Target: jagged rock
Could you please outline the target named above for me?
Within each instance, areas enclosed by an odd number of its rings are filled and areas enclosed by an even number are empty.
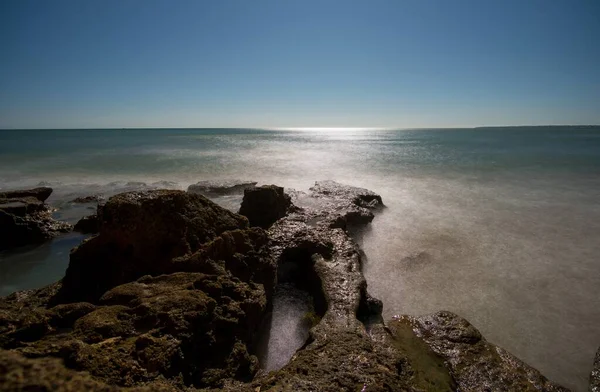
[[[303,349],[297,352],[288,365],[278,371],[257,380],[251,385],[262,390],[278,390],[285,387],[295,391],[305,391],[376,390],[410,390],[411,371],[402,353],[370,337],[365,326],[358,318],[382,315],[381,302],[369,296],[366,289],[366,282],[361,271],[361,255],[357,245],[344,230],[327,224],[314,224],[315,216],[323,217],[323,223],[340,217],[340,210],[331,207],[330,203],[305,203],[311,206],[288,215],[274,223],[269,230],[271,250],[280,267],[290,269],[296,283],[310,293],[315,302],[313,307],[321,318],[319,323],[311,329],[309,341]],[[376,328],[380,341],[394,339],[384,328]]]
[[[71,286],[65,292],[65,281],[41,289],[18,292],[0,300],[0,346],[31,358],[61,357],[64,370],[57,361],[52,363],[57,375],[74,379],[87,379],[86,373],[114,388],[144,386],[150,389],[182,390],[190,386],[220,388],[234,380],[249,382],[258,370],[258,359],[250,353],[270,301],[267,294],[275,285],[276,267],[270,253],[267,234],[261,228],[247,228],[247,219],[223,209],[201,196],[179,191],[154,191],[123,194],[111,199],[100,209],[103,222],[99,237],[105,236],[102,246],[95,244],[88,255],[100,254],[101,258],[76,259],[77,263],[96,262],[98,271],[116,261],[107,257],[112,254],[120,263],[111,265],[116,276],[90,274],[90,270],[69,267],[70,278],[84,285],[94,285],[94,279],[99,279],[108,290],[93,286],[93,295],[82,286],[85,295],[80,296]],[[152,273],[136,280],[112,286],[115,281],[130,279],[140,273]],[[153,254],[143,250],[126,252],[119,251],[119,245],[126,249],[147,246]],[[19,367],[33,366],[38,362],[18,359]],[[32,376],[31,385],[37,385],[51,376],[42,375],[43,380]],[[94,303],[73,301],[80,297],[89,297]]]
[[[168,269],[168,265],[174,258],[195,252],[205,243],[226,231],[247,227],[248,223],[246,219],[224,209],[202,196],[174,190],[155,190],[140,192],[128,192],[111,197],[98,211],[100,234],[87,240],[72,251],[61,291],[62,301],[83,301],[94,302],[107,290],[120,284],[128,282],[147,274],[155,275],[163,273]]]
[[[589,391],[592,392],[600,392],[600,348],[599,348],[596,354],[594,362],[593,369],[590,375],[590,384]]]
[[[20,190],[0,192],[0,199],[14,199],[27,198],[31,197],[43,203],[52,193],[54,189],[47,187],[40,187],[27,190]]]
[[[258,226],[266,229],[276,221],[285,216],[292,205],[291,200],[289,195],[285,194],[283,188],[273,185],[266,185],[259,187],[249,188],[244,190],[244,197],[240,208],[239,213],[247,217],[251,226]]]
[[[36,243],[42,242],[59,234],[70,231],[71,226],[67,223],[54,220],[51,215],[50,210],[44,202],[52,192],[52,188],[36,188],[31,190],[11,191],[0,193],[0,250]]]
[[[228,378],[249,382],[258,369],[258,360],[247,350],[252,344],[267,307],[267,299],[262,285],[251,282],[245,283],[224,270],[214,274],[180,272],[156,277],[146,276],[134,282],[118,286],[104,294],[97,305],[82,303],[65,304],[52,307],[19,307],[17,297],[10,301],[0,300],[0,321],[11,330],[0,330],[0,344],[30,357],[61,357],[69,369],[89,372],[97,379],[113,385],[133,386],[166,378],[173,385],[182,388],[186,385],[219,387]]]
[[[255,187],[257,183],[253,181],[231,180],[225,181],[201,181],[195,184],[190,185],[187,191],[191,193],[197,193],[209,197],[223,196],[228,195],[243,194],[245,190]]]
[[[95,214],[83,217],[75,224],[73,230],[85,234],[93,234],[99,232],[99,227],[98,216]]]
[[[434,314],[420,317],[400,316],[397,321],[407,321],[411,324],[416,335],[426,343],[431,350],[444,359],[461,391],[501,390],[528,391],[568,391],[568,390],[546,379],[540,372],[526,364],[505,350],[486,341],[477,329],[464,319],[450,312],[441,311]]]

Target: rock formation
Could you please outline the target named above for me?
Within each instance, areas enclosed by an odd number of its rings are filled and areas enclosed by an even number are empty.
[[[258,360],[250,351],[269,303],[267,292],[272,291],[275,283],[275,265],[266,246],[268,238],[263,229],[249,228],[245,218],[223,209],[202,196],[179,191],[150,191],[121,194],[111,198],[100,210],[100,233],[85,242],[72,252],[70,265],[63,281],[41,289],[19,292],[0,300],[0,347],[12,350],[1,359],[27,368],[48,366],[58,375],[71,373],[72,384],[63,379],[55,385],[73,389],[82,386],[100,389],[151,385],[150,389],[182,389],[188,386],[203,387],[220,387],[228,380],[250,381],[258,370]],[[16,383],[20,387],[46,385],[50,376],[45,372],[41,372]],[[15,365],[7,366],[6,371],[21,372]]]
[[[73,251],[64,281],[40,289],[18,292],[0,300],[0,389],[95,390],[154,390],[299,391],[498,391],[564,391],[532,368],[497,346],[489,344],[469,322],[447,311],[424,317],[399,316],[385,323],[381,319],[382,303],[368,294],[359,247],[346,231],[349,226],[368,224],[382,205],[381,197],[368,190],[320,181],[307,193],[292,193],[296,207],[280,187],[270,186],[247,189],[240,213],[247,214],[249,220],[219,207],[202,196],[179,191],[130,192],[112,197],[99,211],[100,232]],[[268,312],[277,277],[291,280],[312,296],[317,320],[306,343],[283,368],[267,374],[261,373],[254,351],[258,331]]]
[[[98,233],[99,229],[99,225],[98,216],[95,214],[83,217],[77,222],[73,228],[73,230],[79,232],[83,234],[93,234]]]
[[[69,224],[57,221],[52,218],[50,209],[44,202],[49,197],[52,192],[52,188],[41,187],[36,189],[16,191],[0,192],[0,250],[31,244],[42,242],[51,238],[60,233],[68,232],[71,227]]]
[[[258,226],[266,229],[279,219],[285,216],[292,205],[290,196],[284,193],[284,188],[273,185],[265,185],[260,187],[250,188],[244,190],[244,197],[240,208],[239,213],[247,217],[251,226]]]

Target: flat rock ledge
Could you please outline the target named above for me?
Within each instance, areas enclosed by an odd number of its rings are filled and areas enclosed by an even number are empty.
[[[65,279],[45,288],[18,292],[0,299],[0,390],[189,391],[195,390],[264,391],[567,391],[504,350],[486,341],[470,323],[454,314],[444,311],[424,317],[398,316],[384,323],[381,317],[382,303],[368,294],[359,247],[349,234],[349,227],[369,224],[383,204],[380,196],[368,190],[326,181],[317,183],[307,193],[286,191],[276,186],[247,188],[241,212],[253,218],[231,213],[198,194],[166,190],[124,193],[113,197],[97,210],[99,233],[73,250]],[[287,270],[312,296],[317,320],[307,341],[281,370],[263,373],[255,353],[258,332],[269,310],[279,271]],[[258,212],[270,210],[267,220]],[[261,195],[268,195],[267,207]]]

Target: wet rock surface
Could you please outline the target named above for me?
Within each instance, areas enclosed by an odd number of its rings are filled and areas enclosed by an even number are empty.
[[[374,212],[384,207],[381,197],[368,189],[342,185],[333,181],[317,181],[314,186],[310,188],[308,193],[294,191],[290,192],[294,203],[301,208],[309,215],[308,223],[314,226],[327,226],[345,229],[353,225],[363,225],[371,222],[374,217]]]
[[[564,391],[503,349],[487,342],[476,329],[465,320],[447,311],[421,317],[400,316],[385,323],[381,319],[382,303],[369,295],[362,271],[361,251],[346,229],[370,223],[382,203],[381,197],[367,190],[327,181],[317,183],[307,192],[284,192],[282,187],[271,186],[246,189],[242,209],[248,219],[221,208],[200,195],[179,191],[131,192],[115,196],[98,209],[99,233],[74,250],[64,281],[36,290],[21,291],[0,299],[0,388],[11,390],[178,390],[273,391]],[[308,339],[283,368],[264,374],[255,355],[257,335],[269,311],[277,279],[309,293],[314,310]]]
[[[450,312],[441,311],[434,314],[420,317],[401,316],[397,318],[398,322],[408,322],[417,336],[425,342],[432,351],[443,359],[461,391],[475,391],[482,390],[497,391],[501,390],[518,391],[568,391],[567,389],[549,381],[538,371],[529,366],[505,350],[486,341],[477,329],[466,320]]]
[[[201,194],[208,197],[224,196],[229,195],[243,194],[246,189],[250,189],[256,186],[257,182],[253,181],[233,180],[229,180],[225,181],[201,181],[188,187],[188,192],[193,193]]]
[[[71,230],[71,226],[67,223],[54,220],[51,215],[51,209],[45,202],[52,192],[51,188],[41,187],[36,189],[0,192],[0,250],[8,249],[25,245],[39,243]]]

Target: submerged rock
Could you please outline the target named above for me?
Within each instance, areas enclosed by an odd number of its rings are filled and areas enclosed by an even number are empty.
[[[226,181],[201,181],[188,187],[188,192],[201,194],[208,197],[212,197],[230,195],[243,194],[246,189],[250,189],[256,186],[257,182],[252,181],[232,180],[228,180]]]
[[[265,185],[260,187],[249,188],[244,190],[244,197],[240,208],[239,213],[247,217],[251,226],[258,226],[266,229],[279,219],[285,216],[292,205],[290,196],[284,193],[284,188],[273,185]]]
[[[99,225],[98,216],[95,214],[83,217],[75,224],[73,231],[77,231],[83,234],[96,234],[99,230]]]
[[[84,196],[78,197],[72,200],[71,199],[71,203],[83,204],[88,203],[97,203],[105,199],[100,195],[90,195],[88,196]]]
[[[50,208],[43,202],[49,197],[52,192],[51,188],[42,187],[29,190],[9,191],[0,193],[0,250],[42,242],[62,233],[68,232],[71,227],[68,223],[57,221],[52,218]]]

